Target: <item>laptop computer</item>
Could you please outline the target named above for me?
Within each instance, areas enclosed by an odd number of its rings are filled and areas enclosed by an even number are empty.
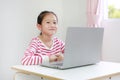
[[[89,65],[98,63],[101,59],[101,51],[102,47],[103,35],[104,29],[102,28],[98,28],[82,27],[68,27],[66,35],[65,46],[64,60],[62,62],[58,62],[52,63],[45,65],[41,65],[44,66],[53,68],[62,69],[66,69],[76,67]]]

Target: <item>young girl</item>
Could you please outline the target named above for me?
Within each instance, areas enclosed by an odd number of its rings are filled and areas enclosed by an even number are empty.
[[[55,13],[50,11],[45,11],[41,12],[37,19],[37,26],[38,30],[42,31],[41,32],[39,36],[38,34],[38,36],[33,38],[30,43],[24,54],[24,57],[22,59],[22,64],[25,65],[32,65],[47,64],[51,62],[60,61],[64,60],[63,59],[64,47],[65,49],[64,44],[61,40],[57,39],[59,38],[54,37],[55,32],[56,33],[58,26],[58,19]]]

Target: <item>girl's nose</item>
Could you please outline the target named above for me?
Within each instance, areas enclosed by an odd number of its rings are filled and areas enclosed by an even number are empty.
[[[56,24],[52,23],[51,22],[51,27],[56,27]]]

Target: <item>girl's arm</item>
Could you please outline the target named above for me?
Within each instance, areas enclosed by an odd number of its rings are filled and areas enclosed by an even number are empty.
[[[24,56],[21,61],[22,65],[34,65],[47,64],[49,63],[49,56],[40,54],[41,53],[37,53],[38,45],[37,41],[38,42],[37,40],[32,40],[29,46],[26,50],[24,54]]]

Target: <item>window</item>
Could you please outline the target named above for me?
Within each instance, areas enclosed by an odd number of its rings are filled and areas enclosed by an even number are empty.
[[[107,1],[108,5],[108,18],[120,18],[120,0],[107,0],[108,2]]]

